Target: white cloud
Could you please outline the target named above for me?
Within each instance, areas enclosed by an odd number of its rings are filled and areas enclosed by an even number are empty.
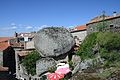
[[[0,31],[4,32],[8,32],[15,29],[15,27],[3,27],[5,28],[1,28]]]
[[[68,28],[73,28],[75,26],[68,26]]]
[[[11,23],[11,26],[16,26],[16,24],[15,23]]]
[[[11,27],[6,28],[9,30],[10,29],[16,29],[17,28],[15,23],[11,23]]]
[[[26,26],[26,29],[32,29],[34,27],[30,26]]]
[[[16,26],[12,26],[11,29],[16,29],[17,27]]]

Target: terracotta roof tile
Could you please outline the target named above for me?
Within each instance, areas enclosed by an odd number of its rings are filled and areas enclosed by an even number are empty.
[[[82,26],[78,26],[73,29],[77,30],[85,30],[86,29],[86,25],[80,25]]]
[[[10,46],[8,43],[9,42],[0,42],[0,51],[2,51],[6,49],[6,48]]]
[[[0,42],[8,41],[9,40],[14,38],[12,37],[0,37]]]

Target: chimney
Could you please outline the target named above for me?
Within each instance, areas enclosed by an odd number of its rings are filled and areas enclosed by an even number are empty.
[[[117,12],[114,11],[113,13],[113,17],[116,17],[117,16]]]
[[[15,31],[14,37],[18,37],[18,33],[16,32]]]
[[[18,33],[16,31],[14,35],[14,36],[16,39],[16,43],[20,42],[19,41],[18,37]]]

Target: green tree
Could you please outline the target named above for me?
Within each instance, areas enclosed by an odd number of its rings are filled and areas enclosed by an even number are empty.
[[[41,57],[37,51],[35,50],[34,50],[28,54],[22,61],[22,62],[26,69],[28,73],[28,74],[35,75],[36,73],[36,61],[40,59]]]

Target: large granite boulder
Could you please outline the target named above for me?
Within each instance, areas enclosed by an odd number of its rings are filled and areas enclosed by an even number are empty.
[[[49,69],[50,68],[57,65],[56,64],[56,63],[54,59],[52,58],[43,58],[41,59],[36,62],[36,71],[37,75],[40,75],[48,71]]]
[[[34,45],[36,49],[40,54],[42,57],[56,57],[64,54],[71,50],[72,47],[74,46],[75,42],[73,37],[71,33],[66,29],[62,27],[49,27],[47,28],[46,28],[39,30],[35,36],[34,41]]]

